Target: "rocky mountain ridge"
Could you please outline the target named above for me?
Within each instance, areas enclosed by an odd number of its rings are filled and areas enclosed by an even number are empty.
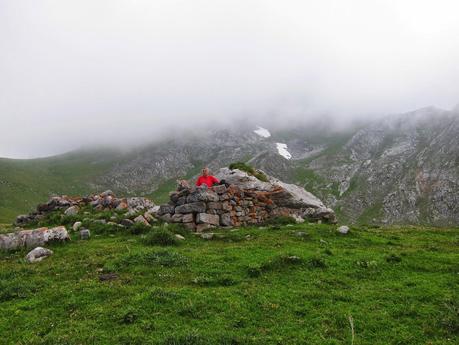
[[[157,204],[168,200],[168,192],[174,188],[176,179],[189,179],[191,183],[205,164],[215,171],[236,161],[244,161],[283,181],[296,184],[315,194],[328,206],[335,210],[340,220],[352,222],[379,223],[403,223],[445,225],[455,225],[459,223],[459,114],[458,110],[448,111],[430,107],[403,114],[395,115],[372,121],[344,131],[334,131],[324,126],[297,126],[291,129],[278,129],[246,124],[239,127],[189,133],[185,136],[172,136],[169,140],[135,149],[126,153],[93,156],[77,164],[94,168],[86,179],[76,179],[70,184],[63,183],[61,188],[51,192],[74,194],[66,190],[75,187],[88,192],[111,189],[119,195],[129,196],[136,195],[151,197]],[[14,181],[3,178],[4,182],[0,187],[0,191],[8,192],[14,185]],[[49,173],[53,177],[62,175],[53,168]],[[54,164],[60,164],[57,156]]]

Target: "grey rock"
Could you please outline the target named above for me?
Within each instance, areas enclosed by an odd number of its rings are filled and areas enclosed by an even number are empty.
[[[192,212],[201,213],[206,211],[206,206],[205,202],[201,202],[195,202],[186,204],[179,206],[176,207],[175,210],[176,213],[190,213]]]
[[[179,234],[175,234],[175,236],[177,239],[182,241],[185,240],[185,236],[184,238],[183,236]]]
[[[146,219],[141,215],[140,215],[138,216],[134,219],[135,224],[136,223],[141,223],[148,226],[150,225]]]
[[[189,214],[183,214],[182,222],[185,223],[190,223],[194,221],[194,217],[192,213],[187,213]]]
[[[79,211],[79,207],[77,206],[72,206],[68,208],[67,208],[64,213],[68,216],[77,215]]]
[[[42,247],[37,247],[32,250],[26,255],[26,260],[30,263],[32,263],[39,262],[53,254],[53,251],[50,250]]]
[[[171,222],[176,223],[184,222],[183,221],[183,214],[181,214],[177,213],[177,214],[172,215],[171,220]]]
[[[129,227],[135,224],[134,223],[132,220],[128,219],[124,219],[119,223],[122,225],[126,227]]]
[[[213,215],[205,213],[198,213],[196,217],[196,223],[200,224],[204,223],[213,225],[218,226],[220,222],[219,216],[217,215]]]
[[[73,231],[78,231],[81,226],[82,226],[82,222],[78,221],[74,223],[72,227]]]
[[[343,234],[347,234],[349,231],[350,230],[348,226],[342,225],[344,226],[340,226],[337,230],[339,233]]]
[[[81,229],[79,233],[80,239],[85,240],[86,240],[90,238],[90,230],[86,229]]]
[[[108,196],[115,196],[115,195],[111,190],[107,190],[100,194],[101,197],[104,198]]]
[[[234,225],[232,220],[231,218],[231,214],[229,213],[225,213],[220,216],[220,225],[225,226],[232,226]]]
[[[196,230],[197,232],[201,232],[209,229],[215,228],[215,226],[210,224],[204,223],[200,224],[197,224],[196,226]]]
[[[201,232],[200,237],[204,239],[209,240],[213,239],[213,238],[215,234],[213,233],[202,233]]]
[[[169,214],[173,214],[174,212],[175,207],[171,205],[167,204],[163,204],[162,206],[161,204],[157,213],[159,215]]]

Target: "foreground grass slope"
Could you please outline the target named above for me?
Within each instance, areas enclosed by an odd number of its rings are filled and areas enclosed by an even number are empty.
[[[100,234],[87,241],[75,240],[66,244],[52,246],[53,256],[40,263],[31,265],[24,261],[25,252],[0,254],[0,344],[372,344],[459,344],[459,229],[411,228],[393,228],[377,229],[355,228],[347,235],[337,234],[335,226],[305,224],[219,231],[212,241],[181,231],[187,239],[178,245],[162,247],[142,239],[142,235],[131,235],[124,233]],[[100,281],[108,273],[116,273],[112,280]]]

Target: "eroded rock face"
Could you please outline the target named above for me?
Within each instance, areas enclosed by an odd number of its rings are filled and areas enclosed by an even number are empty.
[[[189,228],[199,232],[218,226],[237,226],[251,224],[260,224],[273,217],[280,216],[290,216],[300,221],[307,220],[335,223],[336,217],[333,211],[325,206],[318,198],[298,186],[284,183],[269,176],[268,182],[264,182],[242,171],[223,168],[218,172],[217,177],[226,181],[230,186],[220,185],[209,188],[205,187],[197,187],[185,188],[181,186],[177,191],[170,193],[170,203],[160,206],[158,216],[165,221],[184,224]]]
[[[24,247],[29,248],[40,246],[42,246],[48,243],[56,241],[65,241],[70,240],[69,234],[64,226],[58,226],[50,229],[46,227],[32,230],[24,230],[13,233],[6,234],[4,235],[0,235],[0,250],[14,250],[19,249]]]

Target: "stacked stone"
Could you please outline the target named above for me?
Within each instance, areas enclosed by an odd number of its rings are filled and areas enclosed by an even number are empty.
[[[272,201],[272,196],[281,191],[277,190],[271,192],[252,190],[244,190],[234,185],[228,187],[221,185],[210,188],[204,187],[185,188],[171,193],[169,204],[161,205],[157,215],[161,219],[168,222],[184,224],[187,228],[200,232],[204,230],[218,226],[228,227],[263,223],[269,218],[282,215],[299,217],[298,210],[285,207],[279,207]]]
[[[36,211],[26,215],[21,215],[16,218],[16,225],[23,226],[33,221],[42,219],[47,214],[56,210],[65,210],[65,214],[70,215],[77,214],[80,208],[89,205],[93,207],[98,211],[114,209],[119,210],[126,210],[131,214],[135,214],[141,211],[148,211],[149,213],[153,213],[157,210],[154,210],[155,204],[150,200],[143,197],[117,198],[112,191],[108,190],[102,193],[93,195],[86,197],[54,196],[46,203],[37,205]]]

